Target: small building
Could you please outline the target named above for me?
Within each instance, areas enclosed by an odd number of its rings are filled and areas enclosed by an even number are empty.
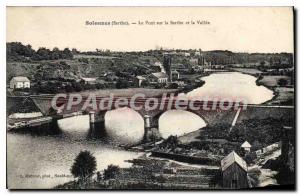
[[[203,66],[195,65],[196,66],[192,66],[192,69],[196,72],[203,72],[204,70]]]
[[[115,81],[119,79],[119,77],[114,74],[116,73],[112,72],[108,72],[104,73],[102,77],[103,77],[104,80],[109,81]]]
[[[190,53],[186,52],[184,54],[185,57],[190,57]]]
[[[152,65],[151,69],[158,72],[166,72],[164,67],[162,63],[158,61],[156,62],[155,62],[153,66]]]
[[[180,73],[176,70],[172,70],[171,73],[171,80],[174,81],[178,80],[180,77]]]
[[[199,51],[197,51],[193,54],[196,56],[200,56],[201,54],[201,52]]]
[[[158,66],[161,67],[162,65],[162,63],[158,61],[157,60],[154,64],[154,66]]]
[[[196,58],[192,58],[189,60],[189,64],[193,66],[198,65],[198,59]]]
[[[242,149],[246,152],[250,152],[252,146],[251,145],[248,141],[245,141],[241,146]]]
[[[13,77],[10,82],[10,88],[13,89],[19,89],[30,88],[30,80],[26,77],[20,76],[16,76],[18,77]]]
[[[168,81],[168,75],[166,73],[162,72],[155,72],[157,73],[153,73],[149,75],[148,74],[148,79],[150,83],[167,83]]]
[[[87,84],[96,84],[97,83],[97,79],[99,78],[95,77],[89,78],[87,77],[83,77],[81,78],[84,83]]]
[[[221,167],[222,175],[223,187],[229,189],[237,189],[248,188],[247,168],[247,164],[239,155],[234,152],[236,151],[232,151],[231,153],[221,160]]]
[[[138,82],[138,86],[141,87],[143,82],[147,79],[143,76],[136,76],[137,82]]]
[[[184,87],[185,85],[185,84],[184,80],[180,80],[182,79],[174,81],[172,82],[175,83],[180,87]]]
[[[211,68],[214,69],[224,69],[226,67],[223,65],[211,65]]]

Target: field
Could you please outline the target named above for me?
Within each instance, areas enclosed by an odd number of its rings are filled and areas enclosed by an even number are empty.
[[[232,68],[232,70],[240,72],[247,74],[254,75],[263,73],[260,71],[260,70],[252,68]]]
[[[109,97],[110,94],[112,94],[115,96],[127,97],[130,96],[130,97],[136,94],[142,94],[146,96],[146,97],[150,97],[159,96],[163,94],[164,93],[174,93],[178,91],[177,89],[157,89],[139,88],[131,88],[127,89],[116,89],[100,90],[86,91],[80,92],[81,95],[85,95],[87,96],[91,94],[92,93],[96,95],[98,97]]]
[[[107,56],[93,55],[88,55],[80,54],[76,54],[75,56],[74,54],[74,59],[85,58],[89,59],[93,58],[108,59],[114,59],[118,57],[111,56]]]
[[[274,105],[294,105],[294,88],[289,86],[291,82],[291,78],[287,76],[279,75],[280,76],[275,75],[277,76],[263,76],[263,78],[259,80],[258,79],[258,84],[260,84],[273,89],[275,93],[275,97],[270,101],[267,102],[267,104]],[[281,79],[286,80],[286,85],[289,85],[287,86],[280,86],[279,84],[279,80]]]
[[[275,93],[278,95],[269,103],[273,104],[277,104],[292,105],[294,104],[294,88],[280,87],[276,87],[275,89]]]
[[[260,81],[259,79],[259,83],[265,86],[270,87],[274,87],[278,86],[278,83],[279,79],[284,79],[288,80],[288,83],[290,83],[290,77],[286,76],[263,76],[263,77]]]

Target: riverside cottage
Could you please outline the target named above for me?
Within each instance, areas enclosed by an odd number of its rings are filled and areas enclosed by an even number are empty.
[[[247,167],[247,163],[237,154],[233,151],[221,160],[221,170],[222,174],[223,188],[230,189],[239,189],[248,188]]]

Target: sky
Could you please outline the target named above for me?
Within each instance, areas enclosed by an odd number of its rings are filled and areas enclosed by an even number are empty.
[[[32,45],[34,49],[41,47],[46,47],[51,49],[55,47],[62,49],[66,47],[75,48],[81,51],[94,51],[97,49],[109,49],[115,51],[142,51],[161,47],[165,48],[186,49],[201,49],[205,51],[212,50],[228,50],[236,52],[257,52],[262,53],[293,52],[293,9],[290,7],[7,7],[6,12],[6,36],[7,42],[11,42],[16,41]],[[92,22],[93,21],[98,22],[127,21],[131,25],[86,25],[86,21]],[[165,22],[169,22],[169,25],[151,25],[145,24],[146,21]],[[171,25],[169,21],[182,21],[184,25]],[[198,25],[197,20],[202,21],[208,21],[209,24]],[[131,24],[131,23],[144,22],[144,25]],[[189,21],[190,24],[184,24]],[[191,24],[192,20],[195,24]]]

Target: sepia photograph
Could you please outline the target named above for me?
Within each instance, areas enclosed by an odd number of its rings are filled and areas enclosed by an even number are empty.
[[[138,7],[28,6],[6,6],[6,181],[8,190],[197,190],[201,191],[256,190],[272,191],[285,190],[296,191],[296,97],[294,7],[158,7]]]

